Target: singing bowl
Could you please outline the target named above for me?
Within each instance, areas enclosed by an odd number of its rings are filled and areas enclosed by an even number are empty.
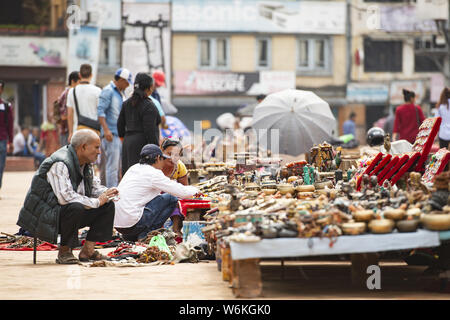
[[[358,222],[368,222],[374,218],[374,212],[371,210],[360,210],[353,212],[353,218]]]
[[[391,210],[387,210],[384,212],[384,216],[386,219],[390,219],[396,221],[401,220],[405,217],[406,213],[406,211],[402,209],[389,209]]]
[[[276,193],[277,191],[277,189],[262,189],[262,191],[263,191],[265,195],[272,195]]]
[[[371,220],[368,225],[369,228],[372,233],[380,234],[393,232],[392,231],[395,225],[394,221],[390,219],[374,219],[376,220]]]
[[[349,235],[358,235],[364,233],[366,229],[366,223],[362,222],[348,222],[350,223],[345,223],[341,225],[342,230],[344,234]]]
[[[399,232],[415,232],[417,229],[420,221],[417,219],[413,219],[411,220],[401,220],[396,222],[396,226]]]
[[[295,190],[298,192],[314,192],[315,190],[315,189],[314,185],[300,185],[295,188]]]
[[[425,228],[430,230],[437,231],[441,231],[450,230],[450,214],[425,214],[421,216],[421,221]]]
[[[284,195],[288,193],[293,193],[295,189],[294,189],[293,185],[289,184],[281,184],[277,186],[277,188],[280,192],[280,193]]]

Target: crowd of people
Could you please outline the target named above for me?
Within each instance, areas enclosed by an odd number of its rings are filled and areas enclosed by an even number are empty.
[[[382,126],[383,132],[391,137],[392,141],[405,140],[413,145],[419,131],[419,127],[425,119],[425,117],[421,107],[416,104],[416,93],[407,89],[403,89],[404,104],[400,105],[395,108],[393,113],[386,117]],[[446,87],[441,92],[439,100],[436,104],[435,109],[436,111],[434,115],[442,118],[442,120],[438,136],[440,148],[448,148],[450,141],[450,88]],[[356,116],[356,112],[351,112],[348,120],[343,123],[343,135],[351,134],[356,137],[356,126],[355,122]]]
[[[124,68],[117,70],[111,82],[102,89],[90,83],[92,78],[92,67],[84,63],[79,71],[70,73],[67,87],[55,103],[55,118],[62,147],[49,157],[39,156],[40,166],[32,181],[17,222],[22,231],[34,235],[43,240],[56,243],[56,235],[60,234],[60,246],[56,262],[62,264],[72,264],[84,261],[106,259],[94,248],[96,242],[103,242],[112,238],[113,227],[122,234],[124,238],[133,241],[145,238],[148,232],[162,227],[166,221],[172,221],[174,232],[181,238],[183,216],[177,206],[178,198],[190,198],[199,193],[198,189],[188,185],[187,170],[181,159],[183,148],[180,140],[174,138],[160,139],[160,128],[164,126],[164,113],[159,95],[156,88],[164,84],[164,74],[158,71],[151,76],[146,73],[138,73],[134,79],[130,71]],[[33,140],[27,141],[28,129],[23,127],[19,138],[11,145],[5,141],[5,147],[17,149],[19,144],[33,146]],[[77,259],[71,251],[79,246],[78,230],[84,227],[90,227],[86,240]],[[93,164],[99,164],[104,173],[105,181],[104,186],[93,170]],[[125,91],[130,84],[134,87],[131,96],[127,99]]]
[[[157,88],[164,85],[164,75],[161,71],[153,74],[139,73],[134,77],[128,69],[121,68],[116,71],[111,82],[102,89],[90,83],[92,78],[92,66],[83,63],[78,71],[70,73],[67,87],[54,104],[54,118],[56,122],[61,147],[48,157],[39,152],[39,132],[25,127],[13,138],[13,122],[11,105],[0,98],[0,183],[7,153],[33,156],[39,166],[26,197],[17,222],[21,228],[45,241],[56,243],[58,234],[61,238],[57,263],[72,264],[80,261],[99,260],[107,258],[95,250],[95,243],[108,241],[112,236],[113,228],[120,232],[125,240],[134,241],[145,238],[148,233],[163,226],[170,219],[173,224],[173,231],[181,238],[183,216],[177,206],[178,198],[189,198],[199,194],[199,189],[189,185],[186,166],[182,163],[183,147],[179,139],[160,137],[160,129],[165,127],[165,116]],[[415,105],[415,93],[404,90],[405,104],[398,107],[393,118],[394,139],[404,139],[413,142],[424,116],[420,106]],[[450,139],[450,92],[446,87],[441,96],[438,113],[443,119],[439,136],[442,146],[448,146]],[[85,243],[77,259],[71,251],[78,246],[78,229],[90,226]],[[354,112],[344,126],[344,133],[355,134],[355,116]],[[104,177],[104,184],[94,171],[92,164],[99,164]],[[129,86],[133,87],[131,96],[127,97],[125,93]],[[4,84],[0,81],[0,95]],[[234,116],[231,122],[236,125]]]

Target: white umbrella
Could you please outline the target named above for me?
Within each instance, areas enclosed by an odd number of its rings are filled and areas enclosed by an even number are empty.
[[[282,154],[296,155],[308,152],[313,145],[321,143],[325,140],[329,139],[336,124],[336,120],[330,109],[329,104],[310,91],[306,91],[289,89],[268,95],[255,109],[253,115],[253,128],[257,130],[260,145],[265,145],[267,140],[269,142],[266,146],[274,151],[278,142],[278,152]],[[277,140],[277,132],[271,133],[271,129],[278,130],[279,135]]]

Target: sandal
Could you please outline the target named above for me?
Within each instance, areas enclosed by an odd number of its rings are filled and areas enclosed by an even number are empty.
[[[67,252],[57,256],[59,257],[56,259],[56,263],[59,264],[78,264],[79,262],[79,261],[71,252]]]
[[[88,258],[79,257],[79,261],[84,262],[94,261],[107,260],[108,258],[96,250],[95,250],[93,254]]]

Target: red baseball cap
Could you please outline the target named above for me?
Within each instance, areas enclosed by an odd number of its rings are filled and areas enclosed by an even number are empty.
[[[160,71],[155,71],[152,76],[157,86],[165,86],[165,76],[164,72]]]

